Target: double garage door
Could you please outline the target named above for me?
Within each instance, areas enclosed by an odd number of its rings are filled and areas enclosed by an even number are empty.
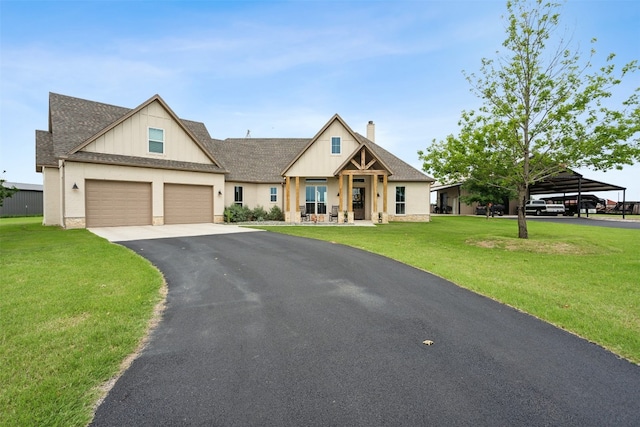
[[[86,227],[122,226],[131,225],[152,225],[152,188],[151,183],[139,182],[119,181],[86,180]],[[213,186],[172,184],[164,184],[164,224],[199,223],[213,222]]]

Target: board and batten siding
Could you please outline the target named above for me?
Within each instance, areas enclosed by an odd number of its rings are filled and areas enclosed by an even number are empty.
[[[83,148],[82,151],[140,157],[158,158],[195,163],[212,164],[211,159],[207,156],[178,123],[174,120],[166,109],[159,102],[153,102],[143,109],[104,134]],[[164,154],[149,153],[148,148],[148,127],[164,129]]]
[[[305,177],[332,177],[334,173],[345,160],[354,153],[359,144],[354,139],[352,135],[344,128],[340,122],[334,121],[316,140],[305,152],[287,172],[286,175],[292,177],[298,176]],[[337,155],[331,155],[331,138],[335,136],[341,137],[341,154]]]

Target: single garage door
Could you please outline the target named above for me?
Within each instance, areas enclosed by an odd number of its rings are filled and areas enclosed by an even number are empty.
[[[151,183],[140,182],[87,180],[85,184],[86,190],[86,227],[122,226],[133,225],[152,225],[152,190]]]
[[[213,187],[201,185],[165,184],[164,189],[164,224],[209,223],[213,222]]]

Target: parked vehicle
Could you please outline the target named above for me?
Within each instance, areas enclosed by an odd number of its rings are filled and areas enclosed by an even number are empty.
[[[581,197],[581,206],[578,210],[578,195],[552,196],[554,197],[543,198],[547,204],[563,204],[565,207],[565,216],[572,216],[578,214],[579,209],[581,214],[587,214],[604,213],[606,204],[606,201],[594,195],[584,194]]]
[[[500,204],[496,204],[491,207],[492,211],[493,209],[493,214],[501,216],[504,215],[505,211],[504,205]],[[484,205],[480,205],[476,207],[476,215],[486,215],[486,206]],[[490,214],[491,216],[491,211]]]
[[[565,208],[563,204],[547,204],[545,200],[529,200],[525,205],[525,214],[532,214],[537,216],[546,215],[564,215],[565,211]]]

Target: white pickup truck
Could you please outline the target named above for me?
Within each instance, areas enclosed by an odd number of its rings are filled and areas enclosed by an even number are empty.
[[[529,200],[525,205],[525,214],[533,214],[537,216],[546,215],[565,215],[565,208],[563,204],[548,204],[543,200]]]

